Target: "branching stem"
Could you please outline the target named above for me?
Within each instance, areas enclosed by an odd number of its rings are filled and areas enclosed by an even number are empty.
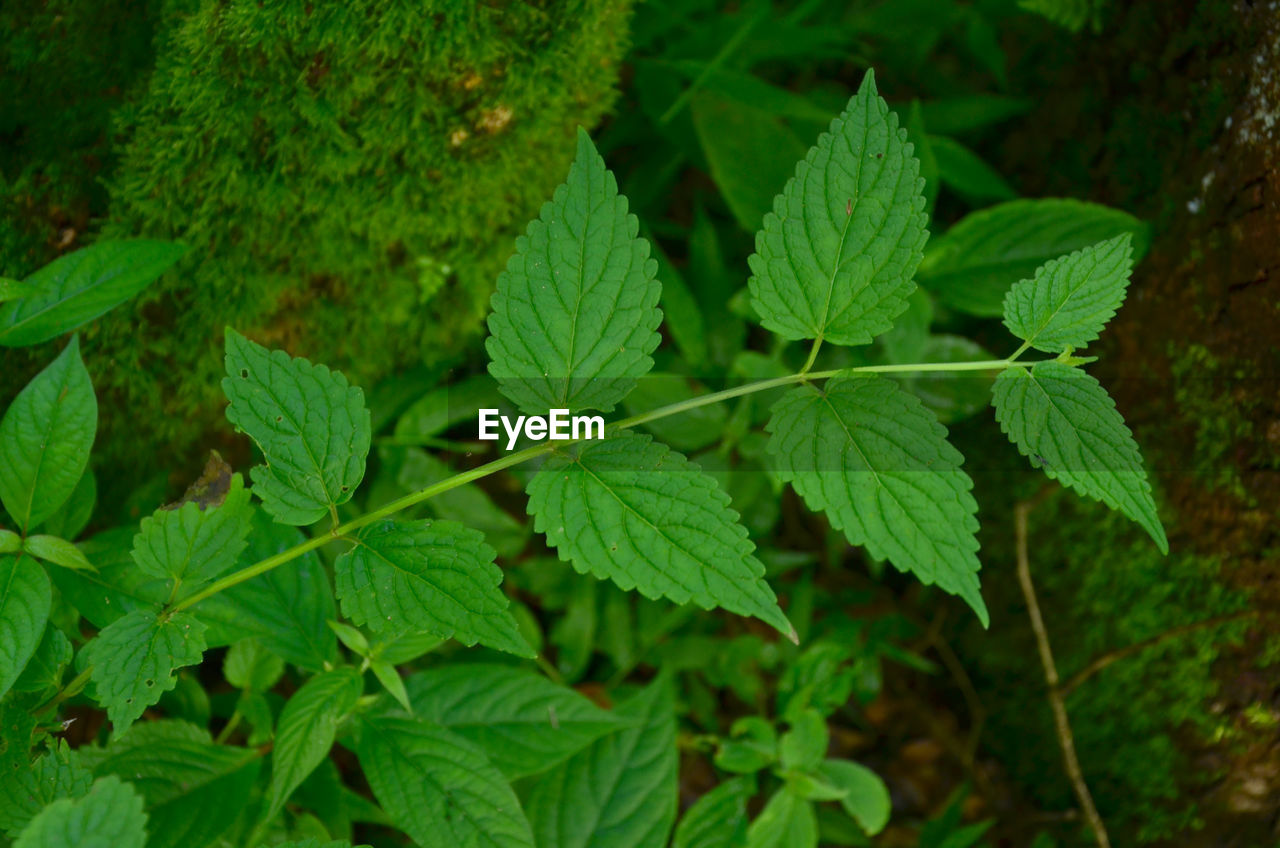
[[[173,605],[169,612],[182,611],[214,595],[269,571],[332,542],[348,538],[364,527],[451,490],[547,454],[572,442],[564,439],[532,446],[460,473],[390,502],[364,515],[333,527],[331,531],[319,535],[247,567],[231,573]],[[1011,366],[1023,366],[1031,363],[1014,362],[1012,357],[1005,359],[950,363],[920,363],[864,366],[818,372],[801,372],[781,377],[757,381],[679,402],[615,422],[609,428],[615,432],[686,412],[697,408],[772,389],[853,373],[893,373],[999,371]]]

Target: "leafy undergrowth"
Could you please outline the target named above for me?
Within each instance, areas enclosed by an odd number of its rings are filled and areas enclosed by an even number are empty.
[[[0,676],[14,720],[5,724],[5,828],[19,846],[71,845],[113,805],[146,811],[114,822],[116,844],[207,846],[366,835],[352,823],[387,825],[421,846],[642,846],[713,844],[815,848],[821,839],[857,844],[885,829],[892,803],[883,779],[858,761],[832,755],[830,719],[861,689],[873,694],[882,658],[928,667],[917,655],[872,639],[876,625],[818,604],[813,573],[790,579],[785,611],[773,586],[783,574],[812,565],[812,547],[758,546],[734,508],[735,475],[776,496],[784,484],[829,521],[828,553],[849,545],[963,601],[986,628],[972,483],[933,408],[910,391],[917,380],[955,372],[982,379],[1003,430],[1034,468],[1136,521],[1165,553],[1168,547],[1135,442],[1079,349],[1095,339],[1123,301],[1133,260],[1130,222],[1085,204],[1072,208],[1087,229],[1111,217],[1111,237],[1047,262],[1009,290],[1002,307],[1011,355],[921,361],[908,355],[929,349],[909,333],[877,361],[851,362],[846,351],[887,334],[920,297],[913,279],[927,238],[924,187],[914,149],[870,74],[795,170],[758,233],[747,290],[762,327],[775,333],[770,354],[750,353],[760,377],[564,434],[539,415],[612,413],[654,369],[663,290],[639,224],[585,131],[568,177],[517,243],[491,303],[488,376],[476,374],[477,394],[524,426],[525,439],[489,461],[452,474],[421,448],[476,412],[431,392],[403,415],[380,456],[382,486],[363,490],[376,427],[363,391],[337,372],[225,330],[226,415],[263,459],[245,478],[216,456],[183,498],[142,520],[73,544],[93,514],[92,477],[85,474],[97,424],[97,401],[76,337],[13,401],[0,424],[0,497],[15,529],[0,531]],[[0,340],[13,347],[55,339],[132,296],[183,254],[166,242],[102,242],[7,286]],[[661,421],[719,403],[734,409],[702,446],[720,454],[719,480],[649,433]],[[524,487],[532,528],[571,570],[540,556],[516,570],[514,598],[496,559],[517,565],[530,537],[475,483],[508,472]],[[698,682],[721,653],[781,671],[774,697],[730,668],[719,683],[756,708],[734,718],[698,704]],[[681,813],[678,766],[680,749],[706,751],[725,780]],[[67,751],[53,723],[67,700],[84,694],[111,725]],[[223,679],[238,692],[228,714],[206,691],[205,652],[224,646]],[[601,648],[612,664],[594,703],[567,685],[604,671],[591,658]],[[978,840],[987,825],[960,826],[954,804],[939,824],[949,842]],[[303,790],[327,774],[337,810]],[[698,733],[680,744],[677,690]],[[320,768],[354,755],[356,768]],[[692,616],[697,607],[743,617]],[[957,268],[943,290],[974,271]]]

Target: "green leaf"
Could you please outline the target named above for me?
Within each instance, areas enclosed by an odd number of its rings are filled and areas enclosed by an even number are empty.
[[[946,425],[968,418],[989,406],[990,387],[996,377],[993,371],[926,371],[913,374],[896,375],[898,382],[909,392],[914,395]],[[941,334],[928,336],[914,362],[957,363],[994,360],[994,356],[975,342],[963,336]]]
[[[703,366],[708,356],[705,319],[697,299],[679,270],[665,254],[656,240],[649,238],[654,257],[658,264],[657,277],[661,285],[660,307],[667,333],[690,367],[696,369]]]
[[[74,652],[70,641],[64,633],[51,623],[49,623],[37,648],[22,673],[13,685],[14,690],[22,692],[42,692],[56,687],[60,682],[63,668],[71,662]]]
[[[621,717],[635,721],[638,726],[603,737],[533,782],[526,806],[539,848],[661,848],[665,846],[677,813],[677,755],[673,688],[669,677],[662,676],[616,710]]]
[[[30,752],[37,733],[37,721],[25,699],[13,698],[0,698],[0,771],[7,774],[28,770],[31,763]],[[41,730],[40,737],[45,735]]]
[[[691,409],[679,415],[652,420],[644,425],[660,441],[680,451],[696,451],[718,442],[724,438],[728,419],[728,412],[724,404],[711,404]],[[624,402],[624,407],[628,414],[640,415],[662,406],[690,400],[706,392],[699,386],[692,385],[689,377],[676,374],[651,374],[640,382]]]
[[[134,296],[156,279],[186,252],[186,247],[178,243],[139,239],[103,241],[58,258],[26,279],[23,284],[37,289],[37,293],[0,306],[0,346],[14,347],[38,344],[56,337],[98,317]]]
[[[932,243],[919,272],[919,283],[952,308],[979,316],[1001,316],[1006,295],[1012,283],[1031,277],[1042,264],[1062,255],[1129,232],[1134,240],[1135,261],[1145,252],[1149,237],[1147,225],[1129,214],[1100,205],[1064,199],[1013,200],[968,215]]]
[[[362,692],[361,677],[353,668],[343,667],[313,676],[287,702],[280,714],[274,747],[270,794],[264,821],[270,821],[284,806],[291,794],[328,755],[335,739],[338,723],[355,705]]]
[[[208,644],[229,644],[245,637],[255,637],[266,648],[292,664],[315,672],[337,659],[337,642],[326,622],[336,617],[336,607],[325,566],[315,552],[308,552],[285,567],[271,570],[200,602],[196,607],[201,620],[209,625]],[[303,542],[305,538],[297,528],[275,523],[264,512],[255,511],[249,543],[240,560],[240,566],[248,566]]]
[[[97,428],[97,403],[89,375],[80,357],[78,336],[73,338],[60,355],[25,387],[12,402],[0,423],[0,500],[19,528],[26,532],[54,513],[71,495],[84,472]]]
[[[0,555],[0,696],[4,696],[17,680],[41,642],[52,604],[52,586],[42,566],[30,558]]]
[[[949,97],[922,102],[922,113],[930,132],[945,135],[961,134],[993,125],[1028,112],[1038,104],[1034,99],[1001,95],[986,95],[980,94]]]
[[[460,423],[474,421],[478,408],[503,406],[505,401],[492,377],[487,374],[479,374],[431,390],[416,401],[400,416],[395,425],[394,436],[404,444],[414,444],[441,434]]]
[[[776,731],[772,724],[758,716],[746,716],[735,721],[731,728],[730,739],[721,741],[714,758],[716,766],[732,773],[749,774],[764,769],[776,761],[778,757],[778,740]]]
[[[725,781],[699,798],[682,816],[673,839],[672,848],[745,848],[749,819],[746,804],[755,793],[755,781],[744,776]]]
[[[162,620],[152,609],[138,609],[107,625],[81,652],[80,667],[92,667],[90,689],[92,697],[105,708],[117,732],[123,731],[165,692],[177,685],[176,670],[181,667],[199,664],[206,646],[204,637],[205,625],[188,613],[167,614]]]
[[[812,803],[798,796],[785,786],[775,792],[756,819],[752,822],[748,831],[748,848],[817,848],[818,842],[817,822]]]
[[[837,759],[831,759],[822,763],[818,769],[818,774],[829,783],[844,790],[846,794],[840,799],[840,804],[865,832],[872,836],[879,833],[888,822],[891,810],[891,802],[889,792],[883,781],[874,772],[852,761]]]
[[[246,744],[251,747],[259,746],[271,740],[273,736],[275,720],[271,705],[266,694],[246,690],[237,695],[235,708],[246,721],[249,731],[246,735]]]
[[[1011,332],[1039,350],[1057,354],[1068,348],[1082,348],[1096,339],[1124,300],[1132,266],[1132,235],[1127,233],[1051,261],[1035,271],[1034,278],[1016,283],[1004,298],[1004,323]]]
[[[146,801],[151,835],[146,848],[206,848],[234,825],[251,792],[259,772],[261,752],[255,750],[214,744],[205,730],[185,722],[168,720],[140,723],[123,734],[117,734],[93,769],[95,776],[113,775],[129,779]]]
[[[95,570],[93,566],[76,545],[63,539],[49,535],[32,535],[23,540],[23,550],[32,556],[61,567],[76,570]]]
[[[373,794],[395,824],[423,848],[452,848],[463,845],[490,848],[533,848],[534,842],[527,820],[511,787],[477,748],[450,731],[413,719],[394,716],[364,719],[356,752]]]
[[[927,235],[923,183],[906,134],[877,92],[872,73],[868,71],[857,94],[796,169],[756,237],[756,253],[750,257],[752,302],[765,327],[788,339],[823,339],[845,345],[864,344],[891,327],[894,319],[905,310]]]
[[[412,713],[412,707],[403,680],[395,666],[385,660],[379,659],[373,659],[370,663],[370,668],[387,693],[407,712]]]
[[[996,414],[1002,428],[1024,456],[1043,469],[1048,476],[1121,512],[1144,528],[1155,541],[1162,553],[1168,553],[1168,542],[1157,512],[1137,445],[1109,395],[1096,379],[1079,369],[1056,361],[1041,361],[1031,368],[1009,367],[998,377],[992,391]]]
[[[339,840],[327,841],[322,843],[314,838],[309,838],[301,841],[292,841],[278,844],[275,848],[353,848],[352,843],[345,840]]]
[[[577,156],[566,179],[516,244],[516,252],[498,279],[486,346],[491,360],[488,371],[499,381],[501,391],[525,412],[545,414],[549,408],[610,410],[654,364],[649,354],[658,346],[660,284],[655,279],[657,263],[649,257],[649,243],[637,237],[638,223],[586,132],[579,130]]]
[[[786,775],[788,789],[801,798],[812,801],[823,801],[840,800],[846,793],[844,789],[838,787],[811,773],[793,771]]]
[[[484,534],[486,540],[501,558],[517,557],[527,544],[530,533],[526,521],[518,521],[498,506],[479,485],[465,484],[440,493],[425,503],[435,517],[446,520],[457,521]],[[408,491],[417,491],[454,476],[459,473],[434,456],[420,449],[400,449],[402,462],[395,480]]]
[[[133,610],[162,607],[169,595],[168,581],[159,581],[142,574],[132,559],[131,548],[135,527],[121,527],[99,533],[88,539],[79,546],[95,567],[97,571],[75,571],[64,569],[51,569],[50,578],[63,596],[95,627],[101,629]]]
[[[345,647],[361,657],[368,657],[371,653],[370,645],[365,635],[357,628],[339,621],[333,620],[326,623]]]
[[[20,553],[22,549],[24,540],[22,536],[10,530],[0,529],[0,554]]]
[[[244,489],[240,476],[232,475],[226,499],[220,506],[203,509],[197,502],[188,502],[176,509],[161,508],[141,522],[140,532],[134,537],[133,558],[142,573],[160,579],[171,578],[186,589],[179,596],[191,593],[208,581],[233,567],[246,545],[251,525],[252,510],[248,491]]]
[[[542,675],[509,666],[492,664],[449,665],[413,675],[406,686],[416,713],[477,745],[503,774],[511,779],[546,771],[601,736],[626,726],[627,722],[615,714],[601,709],[572,689],[551,682]]]
[[[948,137],[934,136],[929,139],[941,180],[965,198],[980,201],[1005,201],[1015,199],[1017,195],[1000,174],[968,148]]]
[[[754,546],[718,484],[681,455],[646,436],[628,433],[614,438],[580,443],[556,452],[528,483],[529,511],[535,518],[535,527],[577,571],[610,580],[626,590],[636,589],[647,598],[665,597],[681,604],[692,601],[707,610],[717,606],[742,615],[756,616],[794,640],[794,633],[764,578],[764,567],[753,555]]]
[[[263,500],[265,508],[282,524],[311,525],[350,499],[363,477],[371,436],[371,422],[361,389],[349,385],[344,375],[280,351],[269,351],[228,327],[226,333],[226,376],[221,385],[230,402],[226,415],[231,423],[254,439],[267,461],[253,470],[254,492]]]
[[[813,708],[807,708],[792,722],[789,730],[781,737],[779,750],[782,767],[787,770],[810,771],[816,768],[826,756],[829,740],[828,730],[823,715]]]
[[[694,127],[711,175],[738,224],[747,232],[754,232],[770,209],[779,186],[793,174],[796,161],[805,155],[805,142],[774,112],[724,96],[720,93],[705,89],[694,96],[691,103],[691,113]]]
[[[791,390],[775,404],[768,426],[770,454],[777,460],[780,477],[789,480],[811,509],[825,511],[833,527],[842,530],[853,545],[865,545],[875,558],[890,560],[897,567],[964,599],[987,626],[988,616],[978,585],[976,500],[971,496],[972,481],[961,468],[963,458],[946,440],[946,430],[920,402],[886,378],[868,375],[832,378],[821,390],[809,385]]]
[[[410,631],[381,637],[371,649],[371,656],[379,658],[394,665],[398,665],[409,662],[434,650],[442,645],[445,640],[431,633]]]
[[[1096,33],[1101,30],[1102,11],[1108,0],[1018,0],[1018,5],[1022,8],[1036,13],[1072,32],[1078,32],[1086,26],[1091,26]]]
[[[60,741],[54,750],[40,757],[28,768],[0,773],[0,830],[14,838],[44,807],[60,799],[75,799],[87,795],[94,777],[82,763],[78,752],[69,749],[64,741]]]
[[[14,848],[144,848],[147,842],[146,828],[148,817],[143,811],[143,800],[130,785],[113,776],[96,781],[85,797],[74,800],[65,798],[50,803],[34,817],[14,843]]]
[[[931,216],[939,188],[939,164],[931,143],[931,138],[925,128],[922,108],[918,100],[913,100],[907,114],[906,129],[914,147],[914,154],[919,162],[919,173],[924,182],[922,193],[926,200],[926,213]]]
[[[276,684],[284,672],[284,661],[279,657],[267,651],[257,640],[251,638],[241,640],[231,645],[224,659],[223,668],[227,682],[238,688],[256,692],[266,692]]]
[[[408,630],[426,631],[470,645],[479,644],[530,658],[534,653],[521,636],[501,589],[502,571],[494,563],[494,550],[484,543],[483,535],[454,522],[421,520],[417,521],[380,521],[361,530],[352,549],[338,557],[334,567],[337,593],[345,617],[378,633]]]
[[[6,302],[20,298],[25,298],[33,295],[38,294],[39,290],[33,286],[10,278],[0,277],[0,303]]]
[[[97,494],[96,475],[90,470],[86,470],[66,502],[40,524],[43,533],[71,540],[76,539],[88,524],[96,504]]]

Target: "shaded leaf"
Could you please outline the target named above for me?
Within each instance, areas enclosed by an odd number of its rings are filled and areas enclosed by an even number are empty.
[[[964,458],[946,441],[946,430],[922,404],[887,378],[868,375],[832,378],[821,390],[809,385],[792,389],[775,404],[767,429],[770,434],[769,451],[778,463],[778,474],[791,483],[810,508],[826,512],[832,526],[843,531],[852,544],[866,546],[872,555],[966,600],[986,626],[988,615],[978,584],[976,502],[971,493],[973,483],[961,467]]]
[[[448,730],[409,718],[391,716],[363,719],[357,752],[373,794],[395,824],[423,848],[453,848],[465,845],[480,848],[533,848],[534,842],[528,821],[511,787],[476,747]]]
[[[1031,277],[1041,265],[1064,254],[1129,232],[1134,238],[1135,261],[1145,252],[1149,239],[1147,225],[1127,213],[1096,204],[1064,199],[1013,200],[968,215],[932,243],[919,270],[919,283],[952,308],[980,316],[1001,316],[1007,291],[1015,282]]]
[[[0,501],[21,530],[29,530],[48,518],[71,496],[84,472],[97,428],[97,403],[89,375],[80,357],[78,337],[73,337],[62,353],[21,391],[9,406],[0,424]]]
[[[1112,400],[1096,379],[1079,369],[1056,361],[1041,361],[1031,368],[1007,368],[997,379],[992,392],[998,422],[1022,454],[1042,468],[1048,476],[1123,513],[1147,530],[1163,554],[1168,552],[1168,542],[1157,512],[1137,445]]]
[[[674,694],[670,679],[663,676],[617,709],[619,716],[636,721],[638,726],[603,737],[537,779],[529,793],[527,810],[540,848],[663,848],[676,818],[677,798],[677,760]]]
[[[143,848],[147,841],[146,829],[148,817],[143,811],[143,800],[131,786],[115,777],[108,777],[95,782],[87,794],[77,799],[62,798],[48,805],[33,818],[14,843],[14,848]]]
[[[43,567],[31,558],[0,555],[0,696],[4,695],[18,679],[42,640],[52,603],[52,588]]]
[[[712,479],[681,455],[645,436],[628,433],[614,438],[580,443],[557,452],[528,483],[529,511],[535,518],[535,529],[546,534],[549,543],[581,573],[589,573],[650,598],[665,597],[682,604],[691,601],[706,609],[718,606],[741,615],[755,616],[792,638],[793,632],[764,577],[764,567],[753,555],[754,547],[729,504],[729,498]]]
[[[23,284],[37,292],[0,306],[0,346],[28,346],[50,340],[98,317],[140,292],[176,262],[186,251],[186,246],[173,242],[137,239],[101,241],[56,259],[26,279]]]
[[[335,739],[338,722],[352,709],[363,691],[360,675],[353,668],[346,667],[320,673],[308,680],[288,701],[280,714],[273,753],[273,762],[268,807],[264,819],[269,821],[281,810],[292,793],[328,755]]]
[[[406,685],[415,713],[476,744],[509,779],[547,770],[601,736],[626,726],[626,720],[598,707],[572,689],[553,683],[539,674],[504,665],[488,664],[468,664],[442,667],[413,675]]]
[[[532,650],[524,641],[508,608],[510,602],[501,591],[502,572],[494,563],[494,553],[480,534],[452,521],[381,521],[360,530],[355,547],[340,556],[335,564],[336,591],[345,616],[355,623],[381,633],[407,630],[428,631],[444,638],[453,638],[467,645],[479,644],[523,656],[533,656]]]

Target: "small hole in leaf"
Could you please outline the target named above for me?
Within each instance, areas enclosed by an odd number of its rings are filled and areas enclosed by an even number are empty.
[[[246,369],[242,369],[240,373],[240,375],[243,379],[247,379],[249,375],[249,373]]]
[[[146,679],[143,684],[148,688],[152,688],[155,683],[154,679]]]
[[[275,420],[278,423],[282,422],[283,418],[282,416],[277,416]]]
[[[341,492],[345,492],[349,491],[350,487],[346,485],[342,485],[344,486],[341,486]]]

